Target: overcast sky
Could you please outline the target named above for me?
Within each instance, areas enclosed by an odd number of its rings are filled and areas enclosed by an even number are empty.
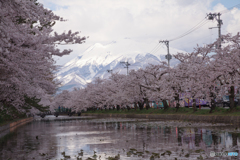
[[[73,31],[81,31],[80,36],[89,36],[85,44],[64,46],[66,48],[70,48],[74,50],[71,55],[56,59],[57,60],[57,64],[62,65],[87,49],[87,48],[95,43],[107,43],[111,41],[116,41],[127,37],[135,40],[152,44],[152,48],[148,48],[150,53],[157,44],[158,44],[159,40],[171,40],[185,33],[201,22],[205,25],[184,37],[170,42],[170,47],[175,48],[189,52],[193,51],[193,49],[197,44],[201,45],[213,42],[216,38],[218,34],[218,29],[209,29],[209,27],[216,27],[218,22],[214,21],[204,20],[208,12],[209,13],[222,12],[221,18],[223,21],[222,34],[231,33],[235,34],[240,31],[240,5],[234,8],[230,8],[240,3],[240,0],[39,0],[45,7],[54,11],[58,15],[68,20],[65,22],[58,22],[54,27],[55,30],[60,33],[64,31],[72,30]]]

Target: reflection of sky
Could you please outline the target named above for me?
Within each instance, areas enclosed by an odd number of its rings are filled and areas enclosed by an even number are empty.
[[[232,145],[232,135],[230,133],[226,132],[225,133],[225,144],[226,148],[230,148]]]
[[[93,155],[95,150],[97,155],[102,157],[102,159],[120,154],[122,159],[128,158],[126,152],[133,148],[140,152],[150,151],[148,152],[162,153],[167,150],[172,151],[172,155],[169,158],[179,157],[180,150],[185,149],[185,154],[190,150],[204,149],[207,155],[212,150],[224,149],[224,151],[228,150],[233,150],[232,145],[235,144],[239,145],[239,138],[237,134],[233,136],[231,132],[221,131],[223,130],[216,131],[217,126],[214,129],[210,127],[207,128],[203,127],[175,127],[163,125],[160,123],[152,123],[149,121],[140,122],[132,121],[124,121],[114,119],[111,123],[111,119],[103,120],[100,124],[100,120],[80,120],[56,121],[37,121],[18,129],[16,137],[9,140],[6,146],[0,147],[0,153],[4,153],[4,155],[0,155],[0,159],[4,159],[11,158],[12,155],[19,156],[19,159],[23,158],[19,155],[24,155],[23,153],[28,152],[25,158],[30,159],[35,156],[35,159],[42,159],[43,157],[39,157],[39,153],[43,153],[48,154],[48,159],[63,159],[62,152],[72,157],[77,156],[82,149],[84,153],[84,159]],[[194,152],[195,153],[191,153],[191,158],[195,158],[200,155]],[[138,156],[132,154],[131,159],[139,160]],[[150,155],[145,153],[143,159],[149,159]],[[8,148],[12,148],[12,152],[8,151]],[[39,138],[36,140],[37,134]],[[234,140],[238,140],[237,141],[233,143]]]
[[[204,141],[207,147],[211,147],[212,143],[212,138],[211,131],[209,130],[204,130],[205,132],[204,131],[202,138],[203,136],[203,141]]]

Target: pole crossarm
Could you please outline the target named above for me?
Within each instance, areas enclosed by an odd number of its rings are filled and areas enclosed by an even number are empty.
[[[220,41],[218,45],[218,46],[215,47],[220,49],[221,47],[221,40],[222,42],[221,33],[221,25],[223,25],[223,23],[221,19],[220,20],[221,13],[209,13],[208,15],[207,13],[208,20],[212,20],[216,19],[218,23],[217,27],[211,27],[208,29],[218,28],[218,33],[219,41]]]
[[[112,73],[113,70],[107,70],[108,73]]]
[[[126,67],[123,68],[127,68],[127,76],[128,74],[128,70],[130,63],[127,62],[129,61],[125,62],[120,62],[120,63],[125,65]]]

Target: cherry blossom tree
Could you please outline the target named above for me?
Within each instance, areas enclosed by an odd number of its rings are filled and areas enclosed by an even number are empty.
[[[193,107],[196,112],[195,104],[196,106],[196,98],[204,98],[210,102],[210,113],[214,110],[216,106],[215,102],[216,98],[221,98],[226,92],[226,87],[230,98],[230,108],[233,109],[234,107],[234,87],[239,87],[239,58],[240,54],[239,49],[239,33],[235,36],[227,35],[222,37],[224,40],[222,47],[220,48],[215,48],[213,47],[219,44],[220,38],[215,42],[204,47],[196,47],[194,52],[186,54],[180,53],[174,56],[181,62],[178,66],[178,76],[185,80],[186,83],[183,83],[185,90],[191,91],[189,92],[194,101]]]
[[[134,104],[138,104],[138,105],[141,111],[142,110],[144,106],[145,103],[147,111],[150,107],[149,102],[151,98],[152,92],[149,88],[151,81],[150,83],[150,78],[146,73],[145,69],[140,69],[136,71],[132,70],[129,75],[128,77],[129,79],[129,87],[133,92],[134,95],[133,96],[132,95]]]
[[[207,95],[205,95],[203,89],[206,88],[206,84],[210,82],[205,80],[208,76],[208,66],[209,58],[208,53],[212,52],[211,51],[211,48],[207,47],[205,51],[201,48],[197,48],[194,52],[184,54],[180,53],[176,55],[175,56],[176,59],[180,60],[181,63],[175,68],[176,70],[176,76],[181,82],[181,86],[183,93],[190,93],[188,94],[193,100],[193,110],[197,112],[196,103],[196,99],[200,99]],[[202,83],[205,82],[207,83]]]
[[[84,42],[86,38],[78,36],[79,32],[74,32],[70,31],[59,34],[53,31],[52,26],[58,21],[64,21],[62,17],[57,16],[50,10],[44,8],[43,5],[34,0],[0,0],[0,72],[0,102],[16,107],[18,110],[22,110],[25,102],[25,97],[40,97],[46,94],[54,94],[59,83],[55,79],[54,73],[56,70],[56,66],[52,56],[61,56],[69,54],[73,51],[68,49],[61,51],[57,47],[57,45],[66,44],[80,44]],[[39,90],[43,90],[40,94]]]
[[[235,96],[234,89],[235,91],[235,87],[239,88],[240,86],[240,35],[238,31],[237,35],[233,36],[230,34],[228,34],[224,36],[222,36],[223,41],[222,43],[222,47],[220,48],[215,49],[215,54],[210,58],[214,59],[210,68],[212,72],[214,72],[215,76],[219,83],[218,83],[221,87],[222,92],[220,92],[221,94],[222,95],[227,93],[229,95],[230,105],[230,109],[232,110],[235,106],[234,100]]]
[[[65,90],[61,93],[54,97],[53,103],[54,102],[52,107],[56,109],[59,106],[63,106],[69,108],[71,108],[72,111],[79,112],[83,110],[86,110],[87,106],[89,106],[89,101],[86,100],[87,96],[86,95],[86,89],[74,89],[74,90],[70,92]]]
[[[129,71],[129,75],[124,75],[116,73],[112,74],[108,79],[103,79],[97,78],[83,89],[73,91],[69,93],[70,97],[66,102],[74,108],[80,110],[89,107],[99,107],[117,105],[119,109],[125,105],[136,104],[142,109],[144,104],[148,105],[149,101],[153,100],[158,101],[162,101],[164,105],[164,109],[168,109],[167,99],[169,102],[174,99],[177,101],[176,108],[179,109],[179,95],[189,93],[187,98],[193,98],[193,112],[198,111],[196,106],[197,100],[204,98],[209,102],[211,108],[210,113],[216,108],[215,99],[219,98],[226,94],[230,95],[230,108],[234,109],[234,88],[239,87],[240,73],[239,69],[240,59],[240,46],[239,48],[240,37],[239,33],[233,37],[229,34],[223,37],[224,41],[221,48],[214,48],[215,44],[219,44],[219,40],[211,44],[201,47],[197,46],[192,53],[179,53],[173,56],[181,62],[174,68],[169,67],[165,62],[157,65],[150,65],[143,69]]]
[[[168,83],[170,81],[170,77],[169,75],[170,69],[166,63],[164,62],[161,63],[163,64],[155,65],[150,65],[148,66],[144,69],[142,69],[142,73],[140,74],[139,75],[138,79],[141,79],[140,85],[142,89],[143,88],[146,89],[144,95],[148,97],[147,101],[149,99],[157,101],[162,101],[164,105],[164,110],[168,109],[169,106],[166,101],[172,98],[172,94],[173,93],[169,92]]]
[[[122,74],[114,73],[116,74],[112,74],[110,78],[111,82],[107,82],[112,85],[108,85],[106,90],[110,91],[111,95],[112,95],[110,101],[114,102],[113,103],[112,105],[117,105],[117,108],[119,111],[120,107],[124,107],[134,103],[137,93],[135,89],[132,86],[134,83],[132,79],[131,80],[130,72],[129,76],[125,75],[120,75]]]
[[[72,97],[71,96],[70,92],[67,90],[63,90],[61,93],[54,97],[54,100],[52,104],[52,108],[59,108],[57,107],[62,106],[66,107],[69,100],[71,100]]]

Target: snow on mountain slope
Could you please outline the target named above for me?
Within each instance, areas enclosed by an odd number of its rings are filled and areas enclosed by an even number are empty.
[[[145,67],[149,64],[158,64],[162,60],[164,60],[167,53],[166,47],[160,48],[157,52],[149,53],[150,50],[154,47],[153,44],[140,42],[126,38],[117,41],[113,41],[107,44],[96,43],[90,47],[84,52],[80,54],[76,57],[67,63],[63,66],[61,68],[57,74],[58,76],[57,78],[62,82],[63,86],[61,90],[65,89],[72,90],[75,86],[82,88],[87,82],[91,82],[93,78],[98,77],[104,78],[108,78],[111,74],[106,71],[111,69],[114,73],[117,72],[121,74],[127,74],[127,70],[121,62],[130,62],[129,70],[134,69],[134,70]],[[176,49],[170,48],[170,53],[175,54],[182,51]],[[171,66],[176,65],[174,64],[179,63],[175,60],[171,60]]]
[[[81,77],[77,75],[73,72],[74,73],[67,74],[67,75],[63,77],[59,76],[57,77],[61,82],[65,84],[68,83],[73,79],[77,82],[80,83],[85,84],[86,83],[84,79],[84,78]]]
[[[63,77],[61,75],[57,77],[62,84],[63,86],[59,89],[62,90],[72,90],[74,88],[83,88],[86,84],[86,83],[85,79],[78,75],[73,72],[69,74],[68,74]]]

